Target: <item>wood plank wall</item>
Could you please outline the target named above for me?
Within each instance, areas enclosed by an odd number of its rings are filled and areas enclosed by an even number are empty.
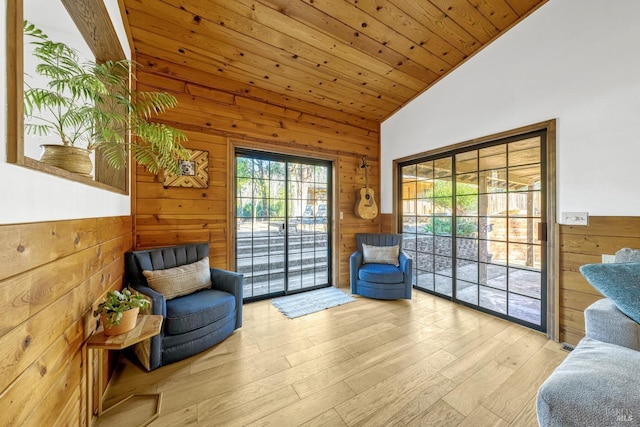
[[[397,227],[394,220],[395,216],[392,214],[381,214],[380,217],[380,229],[382,233],[387,233],[398,232]]]
[[[335,182],[334,197],[344,219],[339,221],[339,214],[335,215],[334,236],[338,238],[337,255],[339,286],[348,287],[348,259],[355,246],[355,232],[375,232],[379,230],[379,219],[365,220],[355,217],[353,210],[357,188],[364,187],[365,177],[360,165],[361,157],[366,155],[370,166],[369,183],[377,194],[379,187],[379,125],[375,122],[320,107],[298,100],[289,100],[256,88],[240,86],[234,82],[160,59],[138,54],[137,59],[142,66],[137,71],[138,90],[164,90],[174,94],[179,100],[179,107],[162,115],[162,119],[168,123],[185,130],[189,138],[187,148],[209,151],[209,166],[210,186],[206,189],[163,188],[162,176],[154,177],[140,167],[136,168],[134,211],[135,247],[140,248],[209,240],[211,264],[221,268],[233,269],[233,242],[229,233],[229,219],[234,201],[231,193],[234,162],[232,146],[245,146],[266,151],[333,160]]]
[[[560,225],[560,296],[559,300],[560,318],[560,341],[575,344],[584,336],[584,310],[588,305],[603,297],[581,275],[578,270],[581,265],[592,263],[601,263],[601,254],[613,254],[620,249],[626,247],[640,249],[640,217],[615,217],[595,216],[589,218],[589,224],[585,226],[576,226]]]
[[[131,217],[112,217],[0,226],[0,425],[86,425],[86,401],[87,397],[86,370],[87,363],[85,342],[95,329],[96,320],[91,313],[106,291],[122,287],[124,267],[123,253],[131,248]]]

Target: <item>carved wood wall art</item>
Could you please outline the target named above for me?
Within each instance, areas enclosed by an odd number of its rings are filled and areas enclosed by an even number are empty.
[[[209,188],[209,173],[208,169],[209,161],[209,152],[198,150],[188,150],[191,155],[189,160],[179,160],[180,170],[179,176],[165,170],[163,173],[163,187],[205,188]]]

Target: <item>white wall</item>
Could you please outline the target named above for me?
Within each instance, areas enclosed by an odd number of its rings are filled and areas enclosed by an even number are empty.
[[[528,18],[384,122],[381,127],[381,212],[392,213],[392,161],[406,156],[551,119],[557,119],[557,157],[558,211],[587,211],[591,215],[640,215],[640,52],[638,45],[640,38],[640,0],[551,0]]]
[[[6,163],[7,134],[6,59],[6,46],[3,42],[0,51],[0,98],[2,102],[0,106],[0,224],[21,223],[53,220],[130,215],[130,197],[83,184],[70,181],[15,165]],[[114,25],[126,53],[130,51],[121,20],[118,18]],[[112,18],[119,17],[117,0],[104,0]],[[0,34],[6,34],[6,2],[0,10]],[[54,3],[49,0],[39,0],[38,5],[42,8]]]

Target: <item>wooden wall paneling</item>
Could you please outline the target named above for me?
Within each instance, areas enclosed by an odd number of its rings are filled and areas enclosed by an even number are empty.
[[[107,289],[122,288],[124,267],[123,253],[131,248],[131,217],[112,217],[0,226],[0,258],[4,260],[0,267],[0,311],[4,312],[0,326],[0,358],[4,361],[0,368],[0,412],[3,425],[58,425],[84,425],[86,421],[86,355],[83,344],[97,326],[91,313]]]
[[[377,145],[377,133],[368,132],[365,136],[364,132],[352,133],[338,129],[326,122],[294,120],[283,122],[283,117],[275,112],[267,112],[230,104],[224,109],[213,109],[206,106],[211,102],[206,98],[202,98],[193,94],[183,94],[175,93],[181,108],[163,114],[163,120],[184,126],[189,125],[212,132],[226,135],[236,133],[241,129],[254,135],[257,139],[312,144],[327,153],[346,151],[345,142],[351,152],[365,150],[374,155]],[[192,93],[194,88],[190,84],[189,88]],[[152,89],[143,85],[139,85],[145,89]]]
[[[579,267],[584,264],[595,263],[600,263],[602,254],[613,254],[622,247],[640,248],[640,217],[608,217],[594,216],[589,218],[589,224],[585,226],[577,226],[559,225],[560,233],[559,287],[560,297],[559,301],[560,321],[560,340],[575,345],[584,335],[584,309],[593,302],[599,299],[603,296],[587,282],[579,272]]]
[[[102,295],[109,289],[121,289],[123,284],[122,273],[125,268],[122,255],[115,263],[116,277],[104,270],[97,270],[90,278],[79,283],[77,287],[0,338],[0,357],[7,362],[0,369],[2,376],[0,380],[0,389],[8,387],[10,381],[21,381],[22,373],[32,365],[50,347],[52,339],[63,335],[71,323],[81,323],[84,331],[85,323],[95,326],[95,321],[85,322],[85,317],[91,319],[94,302],[99,301]],[[83,334],[83,338],[87,338],[94,329],[89,329]],[[60,368],[65,370],[74,368],[66,363]],[[37,401],[28,395],[24,397]],[[77,348],[77,352],[81,352],[81,348]]]
[[[361,157],[365,155],[371,165],[369,181],[372,189],[379,195],[379,124],[367,121],[347,122],[341,114],[324,115],[307,110],[298,110],[275,99],[273,103],[261,102],[249,95],[230,92],[227,86],[217,87],[217,79],[204,79],[199,72],[182,67],[180,76],[174,75],[168,70],[176,68],[169,64],[170,68],[158,67],[138,74],[138,86],[171,91],[178,96],[180,104],[173,114],[164,115],[163,119],[186,130],[190,140],[186,143],[187,148],[207,149],[210,153],[210,171],[212,186],[208,189],[163,189],[160,177],[155,178],[138,167],[136,184],[137,206],[135,221],[137,247],[182,243],[196,239],[207,239],[211,244],[210,258],[213,265],[223,268],[234,268],[232,235],[228,229],[234,226],[231,216],[233,199],[233,158],[235,145],[261,150],[333,160],[335,170],[334,237],[336,243],[334,272],[340,286],[348,286],[348,258],[355,248],[355,232],[375,232],[379,230],[379,219],[364,220],[354,217],[353,208],[357,189],[365,186],[364,172],[360,167]],[[345,245],[338,244],[343,236],[349,242]],[[338,220],[341,211],[344,220]],[[146,62],[156,61],[150,58]]]
[[[112,275],[118,274],[118,269],[110,268],[113,261],[119,259],[130,243],[130,236],[126,238],[119,238],[108,241],[98,248],[89,248],[60,259],[58,262],[48,263],[19,275],[0,281],[0,311],[6,316],[0,327],[0,337],[74,289],[80,281],[98,271]]]
[[[0,227],[0,280],[7,278],[18,273],[60,258],[93,246],[99,241],[104,241],[106,236],[116,230],[122,231],[130,229],[131,221],[130,217],[113,217],[76,222],[70,221],[60,221],[44,223],[34,223]]]
[[[36,426],[44,426],[52,420],[52,414],[56,413],[67,404],[80,389],[80,384],[83,377],[84,365],[82,352],[78,350],[67,363],[66,369],[61,372],[62,374],[47,392],[43,398],[27,420],[25,424]],[[72,414],[72,420],[65,420],[66,423],[76,424],[79,421],[76,417],[80,414]]]
[[[38,408],[44,396],[53,386],[65,371],[66,366],[79,351],[84,340],[84,330],[82,322],[74,322],[64,333],[60,335],[38,359],[36,363],[32,363],[18,378],[7,387],[3,393],[0,405],[4,419],[11,425],[21,425],[32,412]],[[22,405],[16,405],[18,401]]]
[[[185,143],[186,148],[209,151],[209,187],[204,189],[172,187],[163,188],[161,175],[157,176],[151,175],[142,168],[137,169],[137,182],[136,243],[136,248],[144,248],[194,242],[210,242],[210,264],[223,268],[228,268],[228,260],[226,254],[228,232],[226,210],[227,203],[226,192],[228,163],[226,154],[227,148],[226,139],[215,135],[193,131],[186,131],[189,140]]]
[[[381,214],[380,223],[380,232],[385,233],[396,233],[402,230],[397,230],[397,225],[395,222],[395,216],[392,214]]]
[[[84,415],[86,411],[86,402],[83,402],[82,398],[84,391],[80,389],[76,389],[64,408],[61,411],[57,412],[58,416],[53,425],[55,427],[69,426],[70,424],[67,420],[77,419],[77,415],[81,414],[80,420],[86,419],[86,415]]]

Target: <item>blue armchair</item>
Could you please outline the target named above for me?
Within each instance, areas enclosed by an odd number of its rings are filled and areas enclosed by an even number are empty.
[[[164,316],[161,334],[151,338],[147,348],[143,349],[136,348],[136,353],[145,367],[150,370],[181,360],[205,350],[227,338],[233,331],[242,326],[243,276],[237,273],[210,267],[211,286],[185,295],[169,298],[151,288],[143,272],[163,270],[193,264],[209,256],[209,243],[192,244],[129,252],[125,253],[125,270],[129,286],[147,297],[152,302],[151,313]],[[207,274],[205,269],[201,274]]]
[[[412,259],[402,251],[402,234],[378,234],[360,233],[356,235],[357,251],[350,256],[350,282],[352,294],[357,294],[371,298],[388,300],[397,299],[412,299]],[[363,245],[369,245],[366,250],[371,251],[370,246],[377,247],[389,247],[398,246],[398,255],[397,260],[387,259],[385,263],[374,262],[366,258],[363,249]]]

